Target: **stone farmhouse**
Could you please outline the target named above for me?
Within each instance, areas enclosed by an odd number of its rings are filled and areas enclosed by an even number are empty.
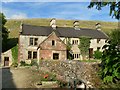
[[[50,22],[50,26],[36,26],[24,24],[21,24],[21,30],[19,36],[19,41],[18,45],[19,47],[18,54],[18,58],[19,62],[22,61],[31,62],[31,60],[38,60],[42,59],[49,60],[66,60],[67,58],[67,51],[66,44],[68,39],[70,39],[70,43],[72,44],[72,48],[71,49],[74,60],[82,60],[82,57],[80,51],[78,47],[79,41],[79,37],[82,36],[86,36],[91,37],[89,51],[89,58],[93,58],[93,55],[94,51],[98,50],[102,51],[102,47],[106,44],[105,40],[109,38],[108,37],[105,33],[102,32],[100,28],[100,23],[96,24],[96,29],[94,30],[87,28],[79,28],[79,21],[75,21],[73,24],[73,27],[68,27],[66,26],[62,27],[58,27],[56,24],[56,19],[52,19]]]

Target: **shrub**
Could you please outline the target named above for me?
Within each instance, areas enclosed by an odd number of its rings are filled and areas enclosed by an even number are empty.
[[[20,66],[32,66],[29,64],[25,63],[25,61],[21,61],[20,64]]]
[[[33,66],[38,66],[38,64],[36,60],[32,60],[30,65]]]
[[[117,82],[120,80],[120,36],[119,38],[120,34],[120,30],[116,30],[112,32],[111,35],[110,39],[107,43],[109,44],[103,46],[104,51],[103,52],[102,58],[101,61],[102,59],[101,65],[102,63],[102,66],[100,74],[101,77],[105,83],[114,82],[116,83]]]
[[[94,58],[97,59],[101,59],[102,57],[102,52],[101,52],[98,50],[94,52]]]
[[[18,66],[18,63],[15,62],[14,64],[13,62],[11,66],[16,67]]]
[[[25,66],[26,65],[25,61],[20,61],[20,66]]]

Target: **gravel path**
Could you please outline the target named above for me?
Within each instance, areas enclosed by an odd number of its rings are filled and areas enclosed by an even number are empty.
[[[18,69],[12,68],[3,68],[2,71],[2,87],[5,88],[35,88],[32,86],[33,76],[31,69],[27,68],[16,68]]]

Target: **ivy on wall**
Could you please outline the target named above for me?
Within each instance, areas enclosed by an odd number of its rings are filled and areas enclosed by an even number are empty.
[[[66,41],[67,51],[67,59],[72,60],[73,59],[72,52],[71,53],[72,44],[70,43],[71,39],[69,38],[66,39],[67,43]]]
[[[86,36],[83,36],[79,37],[80,44],[79,42],[78,48],[80,49],[81,54],[83,58],[84,61],[86,58],[87,55],[88,57],[89,53],[90,41],[91,38]]]
[[[18,45],[15,46],[11,49],[12,53],[12,61],[13,63],[17,63],[18,59]]]

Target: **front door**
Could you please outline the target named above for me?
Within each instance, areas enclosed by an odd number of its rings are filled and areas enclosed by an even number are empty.
[[[90,48],[89,51],[89,58],[93,58],[93,48]]]
[[[9,66],[9,57],[4,57],[4,66]]]

